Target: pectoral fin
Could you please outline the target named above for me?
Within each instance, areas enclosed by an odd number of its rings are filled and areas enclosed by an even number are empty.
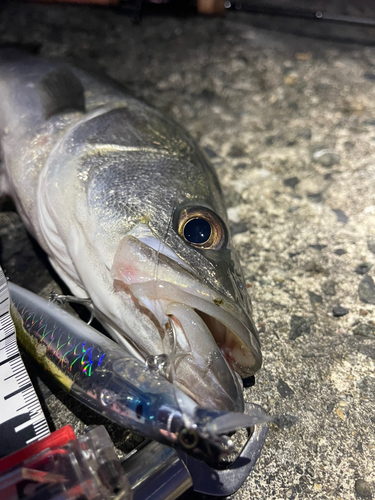
[[[84,89],[81,82],[69,68],[63,67],[54,70],[46,74],[41,80],[38,87],[38,91],[42,105],[44,117],[47,119],[57,114],[70,111],[76,111],[85,112],[85,104]]]

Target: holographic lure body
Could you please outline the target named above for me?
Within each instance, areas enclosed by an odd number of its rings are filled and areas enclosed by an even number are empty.
[[[238,428],[246,427],[269,420],[269,417],[262,412],[249,415],[224,411],[215,411],[199,408],[196,403],[155,370],[132,356],[114,342],[58,306],[16,285],[9,283],[9,290],[13,302],[11,312],[16,328],[18,340],[40,365],[50,372],[62,387],[84,404],[115,422],[162,443],[182,449],[196,457],[214,464],[223,456],[231,452],[233,442],[224,433]]]

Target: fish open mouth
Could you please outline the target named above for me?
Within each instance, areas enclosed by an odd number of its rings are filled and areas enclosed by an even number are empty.
[[[251,320],[242,309],[200,281],[184,262],[168,248],[161,248],[161,242],[150,242],[150,238],[145,242],[131,234],[122,239],[116,251],[111,272],[116,292],[130,295],[136,307],[148,316],[160,333],[160,342],[152,352],[148,352],[148,356],[168,355],[164,373],[185,392],[202,406],[243,412],[243,389],[241,379],[254,374],[258,369],[261,362],[259,346],[256,334],[252,332]]]

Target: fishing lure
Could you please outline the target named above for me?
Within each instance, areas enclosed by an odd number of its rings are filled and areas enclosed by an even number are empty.
[[[188,396],[162,376],[157,357],[147,364],[133,357],[122,347],[58,306],[10,282],[9,289],[12,301],[11,312],[16,328],[18,339],[23,346],[43,368],[49,371],[60,385],[82,403],[113,421],[157,441],[183,450],[187,453],[214,465],[224,456],[232,452],[233,444],[227,434],[241,427],[249,427],[272,419],[261,410],[255,410],[250,415],[238,412],[208,410],[200,407]],[[160,356],[159,361],[165,361],[165,356]]]

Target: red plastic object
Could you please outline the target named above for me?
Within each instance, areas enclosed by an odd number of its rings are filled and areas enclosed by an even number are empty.
[[[77,438],[72,428],[70,425],[66,425],[39,441],[37,441],[24,448],[13,453],[1,459],[0,460],[0,473],[17,465],[49,448],[55,448],[62,447],[72,440]]]
[[[0,460],[0,500],[107,500],[131,500],[131,489],[129,483],[118,459],[110,437],[103,426],[95,426],[85,429],[81,436],[77,438],[71,426],[65,426],[47,437],[5,457]]]

